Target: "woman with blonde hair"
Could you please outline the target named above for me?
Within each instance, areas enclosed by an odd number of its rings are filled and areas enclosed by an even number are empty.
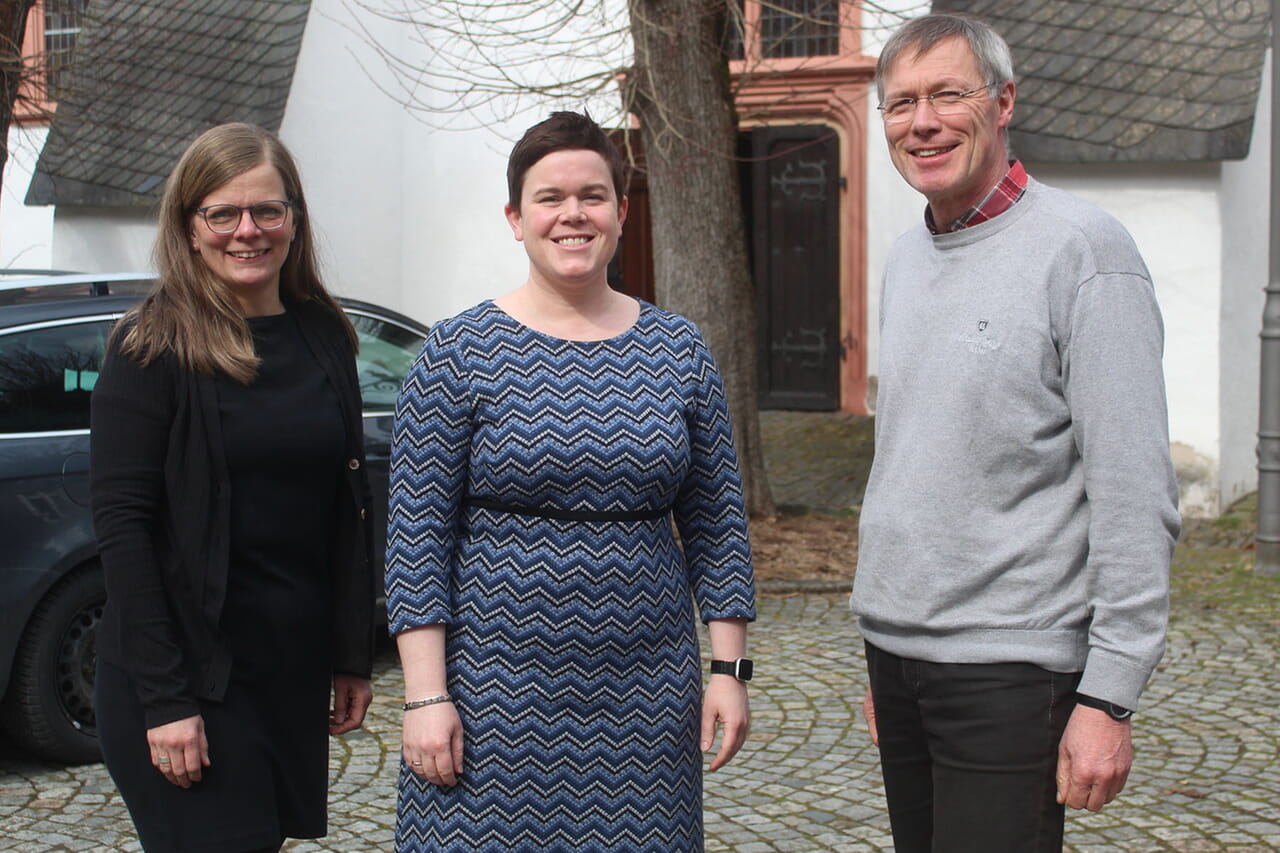
[[[159,278],[152,292],[117,327],[92,398],[91,499],[109,595],[98,634],[97,720],[104,757],[147,851],[278,851],[285,837],[317,837],[326,833],[328,737],[359,728],[371,699],[373,567],[354,331],[318,276],[306,203],[294,160],[274,134],[248,124],[225,124],[206,131],[184,153],[165,187],[155,254]]]

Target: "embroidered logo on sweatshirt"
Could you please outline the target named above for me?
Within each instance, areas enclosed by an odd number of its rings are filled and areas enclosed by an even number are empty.
[[[1002,343],[986,333],[990,322],[985,319],[977,320],[976,332],[962,333],[960,339],[970,353],[983,355],[998,350]]]

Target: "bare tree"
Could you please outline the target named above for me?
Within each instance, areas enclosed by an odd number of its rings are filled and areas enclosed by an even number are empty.
[[[383,90],[407,109],[416,111],[432,126],[455,129],[487,127],[528,110],[535,103],[591,103],[612,106],[608,114],[595,116],[598,120],[620,122],[626,117],[622,104],[613,97],[631,50],[624,0],[347,0],[351,25],[377,53],[394,83]],[[371,16],[406,27],[414,47],[411,55],[383,42],[363,24]]]
[[[625,127],[631,115],[639,119],[651,203],[656,299],[662,306],[688,316],[700,326],[723,372],[735,429],[748,508],[753,515],[775,512],[764,469],[757,404],[756,306],[747,253],[735,155],[737,124],[734,89],[773,71],[756,67],[731,76],[727,48],[734,33],[743,38],[743,3],[724,0],[346,0],[353,11],[405,25],[414,33],[416,59],[382,43],[365,28],[364,34],[395,82],[383,90],[439,128],[480,127],[507,120],[533,106],[589,104],[597,119]],[[776,8],[791,16],[795,27],[831,24],[808,17],[806,4],[790,2]],[[361,14],[352,14],[352,26],[361,30]]]
[[[9,157],[8,143],[9,131],[20,99],[24,97],[24,84],[28,85],[32,72],[28,63],[24,62],[22,50],[28,15],[35,0],[0,0],[0,175]]]
[[[773,514],[774,505],[765,474],[758,414],[756,308],[748,262],[735,157],[737,124],[725,50],[726,18],[725,4],[703,0],[629,0],[629,18],[636,57],[623,85],[623,104],[639,118],[648,171],[651,204],[656,297],[660,303],[693,319],[701,328],[722,369],[735,428],[747,506],[753,514]]]

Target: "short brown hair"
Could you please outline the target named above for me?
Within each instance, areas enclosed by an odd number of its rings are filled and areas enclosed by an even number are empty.
[[[549,118],[529,128],[513,148],[507,165],[508,203],[515,210],[519,209],[525,175],[532,166],[551,153],[562,150],[587,150],[596,152],[604,158],[610,172],[618,202],[624,197],[626,186],[626,168],[621,154],[606,132],[588,114],[569,111],[556,111]]]

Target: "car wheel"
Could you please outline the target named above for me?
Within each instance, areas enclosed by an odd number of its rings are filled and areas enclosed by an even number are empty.
[[[0,719],[9,735],[22,746],[45,758],[76,764],[100,761],[94,702],[94,684],[97,658],[96,631],[102,616],[106,595],[102,569],[93,563],[70,574],[53,587],[38,606],[26,628],[16,655],[10,681],[0,712]]]

